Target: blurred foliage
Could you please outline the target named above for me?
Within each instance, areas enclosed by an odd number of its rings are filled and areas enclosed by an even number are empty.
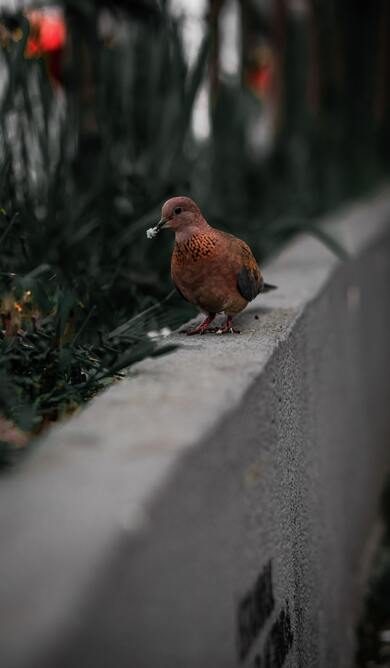
[[[387,65],[390,60],[390,7],[385,0],[370,4],[361,0],[310,0],[300,3],[290,3],[285,0],[273,0],[271,13],[261,11],[259,2],[249,1],[240,3],[244,26],[248,23],[248,31],[243,34],[243,60],[251,60],[250,52],[267,48],[272,58],[270,91],[257,91],[221,75],[215,91],[212,112],[213,134],[210,150],[212,192],[198,197],[207,203],[214,199],[213,212],[234,231],[241,227],[260,257],[267,255],[293,234],[304,231],[321,237],[322,232],[315,222],[324,213],[349,198],[360,196],[384,178],[389,168],[390,146],[388,139],[390,114],[390,71]],[[271,132],[275,132],[272,146],[264,155],[255,150],[251,128],[254,119],[265,116],[269,107],[274,118]],[[225,6],[223,0],[215,0],[211,5]],[[321,238],[339,252],[330,239]],[[245,67],[241,77],[245,81]]]
[[[168,240],[161,236],[156,243],[147,242],[144,230],[158,219],[162,201],[175,194],[189,194],[199,203],[210,223],[237,234],[249,241],[260,259],[299,230],[316,235],[341,254],[342,250],[316,223],[319,214],[379,181],[387,164],[386,138],[387,102],[383,99],[376,112],[368,104],[374,61],[381,49],[374,42],[382,12],[371,9],[371,23],[363,16],[346,28],[347,18],[357,11],[347,3],[312,1],[312,23],[288,14],[285,1],[277,0],[280,40],[275,26],[262,23],[275,55],[279,54],[279,88],[272,148],[265,154],[257,152],[253,139],[255,125],[265,112],[266,102],[245,84],[245,71],[240,79],[218,76],[217,25],[223,2],[210,3],[209,24],[192,67],[187,64],[180,22],[169,15],[165,4],[152,1],[66,0],[64,4],[68,41],[54,74],[48,56],[25,57],[30,24],[23,13],[4,19],[2,32],[0,99],[0,314],[3,322],[0,343],[0,412],[6,422],[0,425],[0,460],[9,461],[15,450],[2,434],[9,433],[9,424],[30,434],[75,408],[126,367],[145,356],[165,351],[146,333],[176,326],[188,316],[188,307],[170,293]],[[190,129],[195,102],[209,71],[213,74],[210,107],[211,135],[207,141],[197,141]],[[357,80],[350,53],[355,53],[362,63]],[[337,36],[335,54],[327,48],[328,33]],[[101,30],[102,8],[111,30]],[[364,56],[357,45],[364,36]],[[313,77],[313,43],[316,66]],[[13,443],[21,443],[18,432]]]
[[[180,312],[171,293],[166,301],[164,297],[170,289],[168,255],[146,240],[145,228],[159,219],[161,202],[185,176],[187,159],[182,148],[188,128],[193,102],[204,68],[207,49],[206,39],[192,73],[184,65],[179,38],[174,25],[167,30],[156,29],[147,72],[138,81],[138,69],[131,70],[134,57],[141,63],[145,57],[145,32],[137,29],[116,49],[104,47],[89,23],[87,48],[78,35],[83,20],[69,9],[72,53],[65,67],[65,92],[51,82],[43,58],[27,60],[24,56],[29,24],[23,15],[16,18],[24,36],[16,42],[10,40],[3,51],[8,77],[1,101],[0,122],[2,160],[0,233],[1,265],[0,282],[3,334],[0,343],[0,411],[18,426],[35,434],[44,424],[65,414],[93,395],[110,378],[142,357],[163,353],[172,347],[158,345],[146,332],[159,331],[164,325],[177,326],[186,316],[187,311]],[[79,79],[80,68],[88,77],[91,53],[96,57],[93,62],[93,102],[83,99],[86,83]],[[147,96],[154,102],[146,109],[136,101]],[[7,444],[3,461],[13,452]]]

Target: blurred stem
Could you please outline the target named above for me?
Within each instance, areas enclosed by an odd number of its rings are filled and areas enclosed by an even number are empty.
[[[225,0],[209,0],[209,12],[208,14],[210,26],[211,42],[211,50],[209,70],[211,104],[215,105],[218,92],[219,80],[219,72],[220,64],[219,60],[220,42],[219,22],[221,10]]]
[[[308,49],[309,57],[308,80],[308,86],[307,95],[309,112],[317,117],[320,107],[320,80],[318,34],[318,29],[317,25],[318,17],[316,13],[316,0],[306,0],[306,4],[308,9]]]
[[[287,15],[286,0],[274,0],[273,7],[273,29],[272,27],[274,45],[275,59],[275,73],[274,78],[273,91],[275,102],[275,122],[276,128],[280,128],[283,122],[284,107],[283,102],[285,92],[284,87],[285,48],[286,42],[286,31]]]
[[[0,238],[0,247],[1,245],[7,236],[17,219],[19,215],[18,213],[15,213],[12,217],[8,225],[5,229],[3,233]]]

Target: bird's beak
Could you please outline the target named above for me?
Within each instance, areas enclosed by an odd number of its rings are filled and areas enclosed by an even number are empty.
[[[159,222],[153,227],[146,230],[146,235],[148,239],[152,239],[156,237],[159,233],[161,229],[165,228],[170,227],[169,221],[170,219],[165,218],[161,218]]]
[[[155,228],[158,233],[161,229],[165,229],[169,227],[169,219],[165,218],[161,218],[159,222],[157,224]]]

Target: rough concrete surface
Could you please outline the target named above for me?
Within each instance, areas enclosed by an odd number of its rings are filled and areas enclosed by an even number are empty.
[[[105,391],[78,415],[50,432],[24,464],[0,480],[0,665],[4,668],[261,668],[341,668],[352,665],[353,625],[359,594],[359,564],[375,518],[380,487],[390,462],[390,190],[386,189],[324,221],[325,226],[347,249],[351,257],[343,263],[317,241],[307,237],[297,239],[264,269],[266,280],[278,284],[279,290],[257,298],[237,320],[241,336],[171,337],[181,347],[169,356],[145,361],[133,368],[128,378]]]

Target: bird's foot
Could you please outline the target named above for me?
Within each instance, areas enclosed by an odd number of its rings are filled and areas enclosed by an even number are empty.
[[[232,316],[228,316],[226,322],[223,327],[217,328],[216,334],[239,334],[240,332],[241,331],[235,329],[232,324]]]
[[[230,326],[224,325],[226,326],[217,329],[217,327],[215,333],[219,335],[224,334],[240,334],[240,330],[238,330]]]
[[[226,323],[221,327],[209,327],[209,325],[214,319],[216,315],[210,315],[199,325],[193,329],[189,329],[181,330],[181,333],[185,334],[188,336],[198,335],[202,335],[210,333],[215,334],[240,334],[240,330],[235,329],[232,325],[232,317],[228,317]]]
[[[195,328],[193,329],[189,329],[181,330],[182,332],[189,336],[196,335],[200,335],[204,334],[209,331],[213,330],[214,328],[209,329],[208,326],[214,319],[215,318],[215,314],[210,314],[202,323]]]
[[[186,329],[188,330],[182,330],[182,333],[184,333],[188,336],[197,335],[203,335],[211,333],[218,333],[218,332],[220,328],[216,327],[214,327],[208,328],[210,327],[200,328],[198,327],[192,330]]]

